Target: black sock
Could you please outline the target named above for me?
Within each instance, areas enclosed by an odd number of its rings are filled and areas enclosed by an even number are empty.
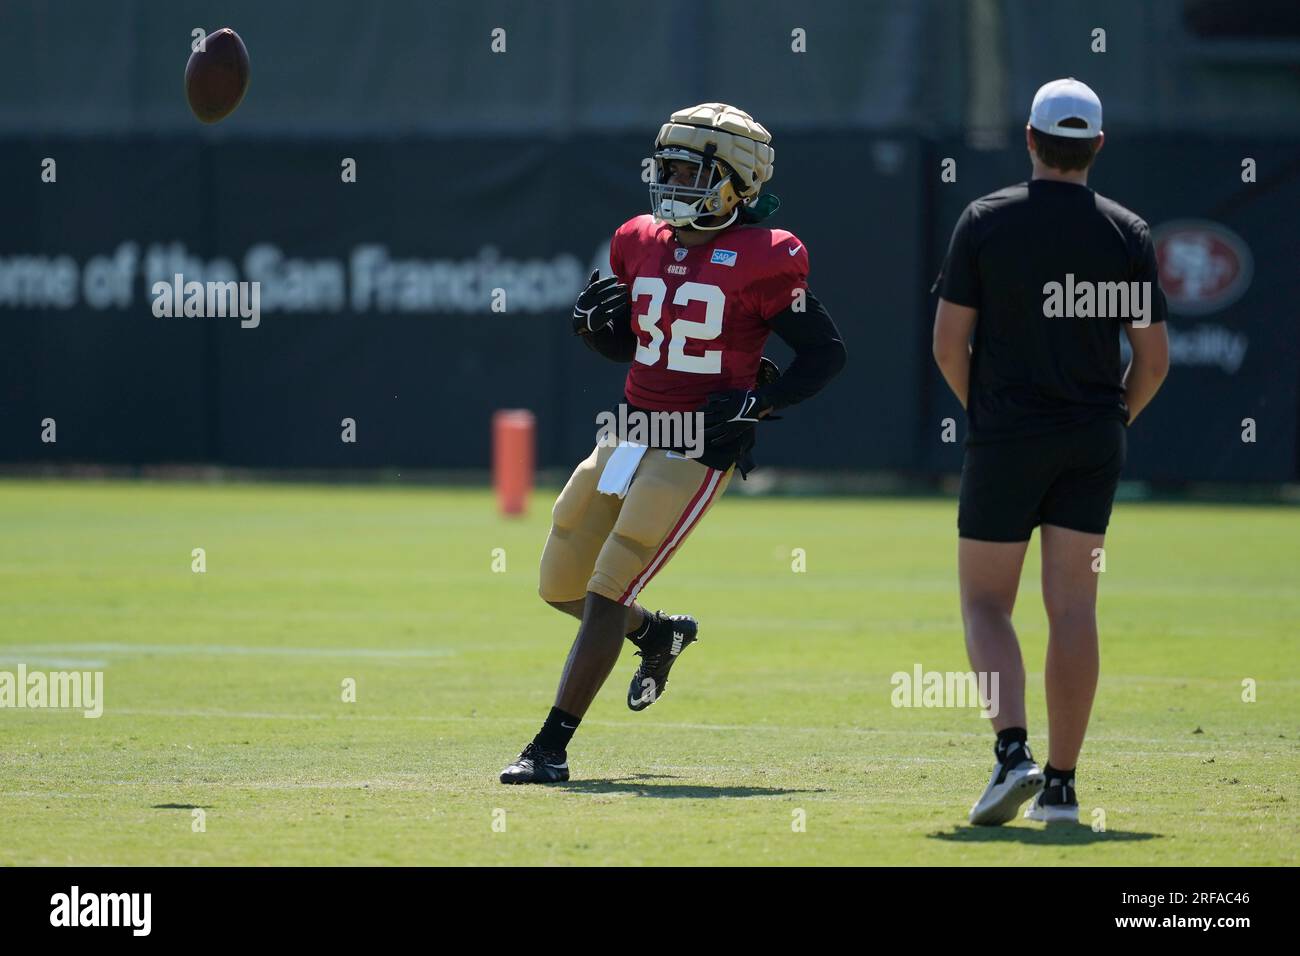
[[[565,712],[556,707],[552,707],[545,722],[535,738],[535,742],[544,749],[565,752],[577,728],[581,719]]]
[[[1002,763],[1012,745],[1017,743],[1021,745],[1021,754],[1012,755],[1018,764],[1020,755],[1028,756],[1027,737],[1027,729],[1018,727],[1011,727],[997,732],[997,740],[995,746],[995,758]]]
[[[625,635],[633,644],[637,643],[647,635],[652,625],[654,619],[652,614],[648,612],[643,612],[643,621],[641,625]]]
[[[1064,770],[1053,767],[1049,762],[1045,767],[1043,771],[1047,786],[1059,786],[1064,784],[1073,785],[1073,779],[1075,775],[1075,768]],[[1054,780],[1058,782],[1053,783]]]

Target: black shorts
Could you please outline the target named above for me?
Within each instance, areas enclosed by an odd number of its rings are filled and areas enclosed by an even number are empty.
[[[1117,419],[1108,417],[1069,430],[1031,438],[1014,439],[967,446],[962,470],[958,524],[960,537],[979,540],[1011,542],[1029,540],[1034,526],[1049,524],[1086,533],[1103,534],[1107,528],[1117,484],[1126,458],[1126,425]]]

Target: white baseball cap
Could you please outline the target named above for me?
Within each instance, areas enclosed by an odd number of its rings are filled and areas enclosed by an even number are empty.
[[[1071,77],[1055,80],[1041,86],[1034,97],[1029,118],[1029,125],[1038,131],[1052,135],[1073,138],[1094,138],[1102,132],[1102,107],[1099,99],[1093,90],[1085,84]],[[1059,125],[1066,120],[1082,121],[1084,126],[1071,125],[1065,126]]]

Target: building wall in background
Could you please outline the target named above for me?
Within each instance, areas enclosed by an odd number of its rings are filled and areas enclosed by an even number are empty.
[[[620,399],[623,369],[590,353],[568,333],[571,305],[592,266],[607,268],[607,241],[618,224],[648,208],[641,172],[646,136],[610,135],[566,140],[519,138],[235,140],[203,145],[188,137],[11,140],[0,154],[0,181],[14,185],[0,247],[0,461],[205,462],[268,467],[487,467],[490,413],[500,407],[528,407],[538,413],[541,465],[564,468],[590,450],[598,412]],[[772,191],[784,200],[772,223],[794,231],[810,248],[811,286],[835,316],[849,345],[849,368],[814,403],[763,429],[759,463],[797,468],[954,472],[961,448],[941,442],[943,418],[963,419],[928,358],[933,281],[952,225],[967,201],[1026,175],[1023,147],[991,151],[900,133],[808,132],[783,135]],[[1106,147],[1093,184],[1160,226],[1176,220],[1212,221],[1239,237],[1255,269],[1241,297],[1211,312],[1173,315],[1175,366],[1167,388],[1134,430],[1130,478],[1285,480],[1296,476],[1297,347],[1292,312],[1300,294],[1289,229],[1277,228],[1278,211],[1300,208],[1300,173],[1294,145],[1116,137]],[[258,280],[263,295],[260,325],[243,329],[238,318],[155,317],[151,287],[180,271],[188,280]],[[1248,149],[1259,162],[1260,182],[1241,184],[1238,159]],[[58,183],[38,179],[44,156],[58,157]],[[957,159],[957,182],[940,183],[940,160]],[[1241,443],[1241,419],[1256,419],[1259,442]],[[341,182],[342,158],[357,160],[357,183]],[[1182,269],[1199,268],[1191,240],[1182,244]],[[357,442],[341,442],[343,418],[356,420]],[[56,421],[58,442],[41,442],[45,419]],[[789,355],[774,338],[768,351],[784,363]],[[495,289],[504,290],[504,311],[492,311]]]
[[[673,108],[713,99],[743,105],[776,134],[776,192],[786,202],[773,223],[794,230],[812,250],[812,285],[845,331],[852,364],[811,411],[764,431],[760,461],[789,466],[953,472],[960,446],[939,441],[943,418],[962,418],[929,360],[930,286],[954,220],[966,201],[1026,175],[1020,128],[1034,89],[1047,78],[1073,73],[1095,86],[1105,103],[1108,140],[1093,184],[1152,221],[1210,220],[1237,236],[1255,265],[1246,293],[1222,308],[1174,317],[1175,369],[1165,393],[1136,427],[1130,475],[1160,478],[1293,478],[1297,462],[1294,225],[1300,205],[1300,6],[1288,0],[1098,0],[1085,4],[1031,0],[836,0],[793,6],[780,0],[721,3],[669,0],[654,7],[583,0],[282,4],[253,0],[9,1],[0,13],[0,461],[221,462],[236,465],[483,467],[491,410],[516,404],[538,411],[543,465],[565,466],[589,446],[596,411],[618,398],[623,371],[580,348],[565,332],[573,297],[616,226],[647,206],[639,166],[659,125]],[[252,55],[252,89],[236,114],[215,127],[198,126],[180,90],[193,27],[239,30]],[[179,269],[192,278],[260,278],[267,296],[262,326],[151,315],[148,284]],[[1181,262],[1222,265],[1193,239],[1180,243]],[[1258,443],[1229,442],[1245,417],[1258,419]],[[338,441],[342,417],[358,420],[357,444]],[[1239,162],[1257,159],[1259,183],[1241,184]],[[358,160],[358,183],[340,183],[342,158]],[[43,158],[58,159],[57,184],[39,181]],[[940,182],[942,158],[958,159],[958,182]],[[57,445],[40,442],[40,421],[57,420]],[[489,311],[490,289],[506,289],[507,312]],[[492,52],[494,29],[505,31],[505,53]]]
[[[6,460],[217,461],[235,465],[476,467],[487,463],[489,415],[496,408],[522,405],[538,412],[543,465],[566,464],[591,447],[597,412],[620,400],[623,369],[587,351],[568,331],[572,303],[594,264],[607,270],[608,239],[619,224],[649,208],[640,173],[646,145],[642,137],[609,137],[577,144],[529,139],[221,144],[201,150],[178,139],[129,144],[109,140],[21,143],[0,154],[0,176],[26,182],[18,222],[0,238],[0,323],[13,333],[0,354],[0,457]],[[889,395],[916,393],[922,376],[912,323],[924,300],[916,253],[925,225],[913,208],[920,162],[915,139],[813,133],[789,144],[776,193],[786,202],[776,221],[798,233],[811,251],[813,288],[836,316],[849,340],[862,343],[854,368]],[[904,468],[915,458],[913,409],[895,401],[859,406],[848,385],[836,384],[817,415],[774,433],[763,445],[772,460],[854,468],[863,459],[854,435],[870,436],[873,463]],[[154,317],[151,287],[179,272],[193,280],[260,280],[263,316],[255,329],[235,318]],[[128,272],[126,296],[96,295],[100,273],[115,275],[118,264]],[[42,184],[27,175],[47,152],[58,157],[59,184]],[[57,446],[39,442],[39,422],[50,416],[59,423]],[[341,183],[339,163],[344,155],[357,160],[358,182]],[[339,442],[343,417],[358,421],[359,442]],[[829,184],[862,176],[862,189],[836,194]],[[877,223],[893,223],[888,243],[874,232]],[[504,311],[492,311],[495,289],[504,290]]]

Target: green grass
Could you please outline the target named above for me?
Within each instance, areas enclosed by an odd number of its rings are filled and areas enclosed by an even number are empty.
[[[966,670],[955,591],[955,503],[936,501],[725,498],[645,595],[649,605],[697,614],[703,637],[676,668],[668,695],[645,714],[630,714],[621,699],[635,660],[626,652],[569,751],[575,782],[552,788],[502,788],[495,775],[541,724],[575,626],[535,598],[536,566],[549,518],[550,493],[539,493],[526,520],[499,519],[485,490],[0,482],[0,669],[104,669],[106,713],[96,721],[68,711],[0,709],[0,864],[891,864],[1296,864],[1300,839],[1299,509],[1119,504],[1102,584],[1103,676],[1078,780],[1085,821],[1100,807],[1107,827],[1046,831],[1020,821],[996,830],[968,828],[964,815],[988,778],[991,735],[974,710],[892,708],[889,676],[899,669]],[[1031,742],[1046,753],[1041,671],[1046,632],[1032,548],[1017,618],[1030,677]],[[206,549],[207,573],[191,573],[191,549]],[[806,549],[807,573],[791,573],[791,549]],[[205,809],[207,832],[192,832],[192,806]],[[1257,702],[1241,701],[1243,678],[1257,680]],[[357,702],[341,702],[343,679],[357,680]],[[505,548],[507,572],[492,573],[492,549]],[[806,832],[792,832],[794,810],[806,812]]]

